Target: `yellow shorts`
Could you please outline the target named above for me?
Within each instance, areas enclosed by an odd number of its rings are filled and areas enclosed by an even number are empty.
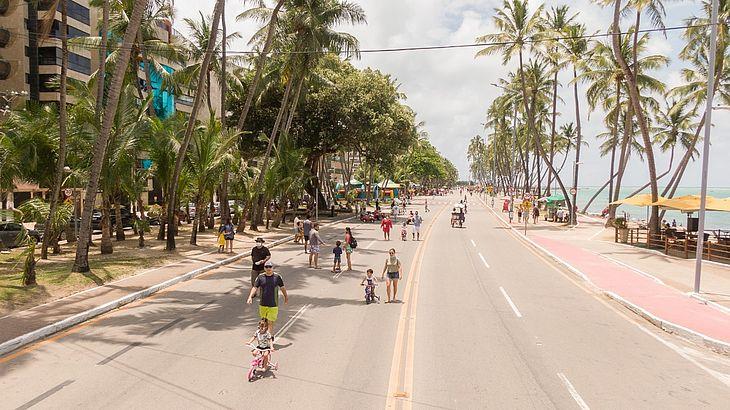
[[[259,309],[259,313],[261,318],[265,318],[269,321],[271,322],[275,322],[277,320],[278,316],[278,307],[273,307],[261,306],[260,304]]]

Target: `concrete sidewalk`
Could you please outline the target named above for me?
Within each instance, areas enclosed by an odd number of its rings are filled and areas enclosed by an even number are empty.
[[[196,270],[204,269],[212,264],[229,262],[250,265],[248,256],[257,236],[248,230],[243,234],[236,235],[235,248],[241,253],[218,253],[215,245],[204,248],[198,253],[184,257],[173,263],[147,270],[126,278],[82,291],[58,300],[0,317],[0,344],[9,341],[72,317],[97,308]],[[292,234],[288,230],[266,233],[259,235],[266,239],[267,244],[284,240]],[[323,224],[334,223],[349,218],[352,214],[345,214],[337,218],[320,217],[319,222]],[[241,273],[248,277],[248,271]]]
[[[730,267],[715,263],[703,263],[702,292],[698,295],[692,295],[694,276],[694,261],[668,256],[655,251],[613,242],[613,229],[604,229],[602,221],[595,218],[580,216],[578,226],[572,228],[541,220],[537,224],[529,223],[527,227],[527,239],[558,260],[573,269],[601,291],[625,305],[664,330],[700,341],[716,350],[730,353]],[[510,225],[524,235],[524,222]],[[508,224],[498,208],[493,213]]]

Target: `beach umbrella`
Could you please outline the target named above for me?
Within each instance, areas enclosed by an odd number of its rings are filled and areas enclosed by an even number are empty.
[[[651,194],[646,193],[629,197],[609,203],[612,205],[621,205],[621,204],[638,206],[645,207],[654,205],[667,199],[659,195],[657,203],[653,203]]]
[[[660,200],[652,204],[668,209],[678,210],[685,213],[693,213],[699,211],[701,198],[699,195],[687,195],[674,198]],[[730,201],[728,198],[720,199],[710,196],[706,196],[706,210],[711,211],[719,211],[730,212]]]

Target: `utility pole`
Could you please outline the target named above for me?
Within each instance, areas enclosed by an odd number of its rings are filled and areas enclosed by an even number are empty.
[[[695,268],[694,293],[700,293],[700,287],[704,240],[708,170],[711,129],[712,127],[711,117],[713,109],[715,68],[716,62],[717,33],[719,0],[712,0],[711,15],[710,37],[709,42],[708,77],[705,125],[702,158],[701,188],[696,257]]]

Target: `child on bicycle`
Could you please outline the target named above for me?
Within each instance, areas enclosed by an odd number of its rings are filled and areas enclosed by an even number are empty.
[[[333,249],[334,258],[334,262],[332,270],[333,273],[338,272],[341,270],[341,256],[343,252],[342,244],[340,240],[336,241],[336,245]]]
[[[375,288],[377,285],[377,280],[372,269],[367,269],[366,273],[366,277],[361,281],[361,286],[365,286],[366,297],[369,291],[373,293],[374,298],[380,299],[375,295]]]
[[[250,345],[255,341],[257,342],[256,347],[250,351],[255,358],[260,352],[263,356],[263,364],[262,368],[265,369],[268,367],[270,353],[274,351],[273,341],[273,337],[268,329],[268,320],[265,318],[261,318],[258,324],[258,328],[255,333],[251,338],[248,343]]]

